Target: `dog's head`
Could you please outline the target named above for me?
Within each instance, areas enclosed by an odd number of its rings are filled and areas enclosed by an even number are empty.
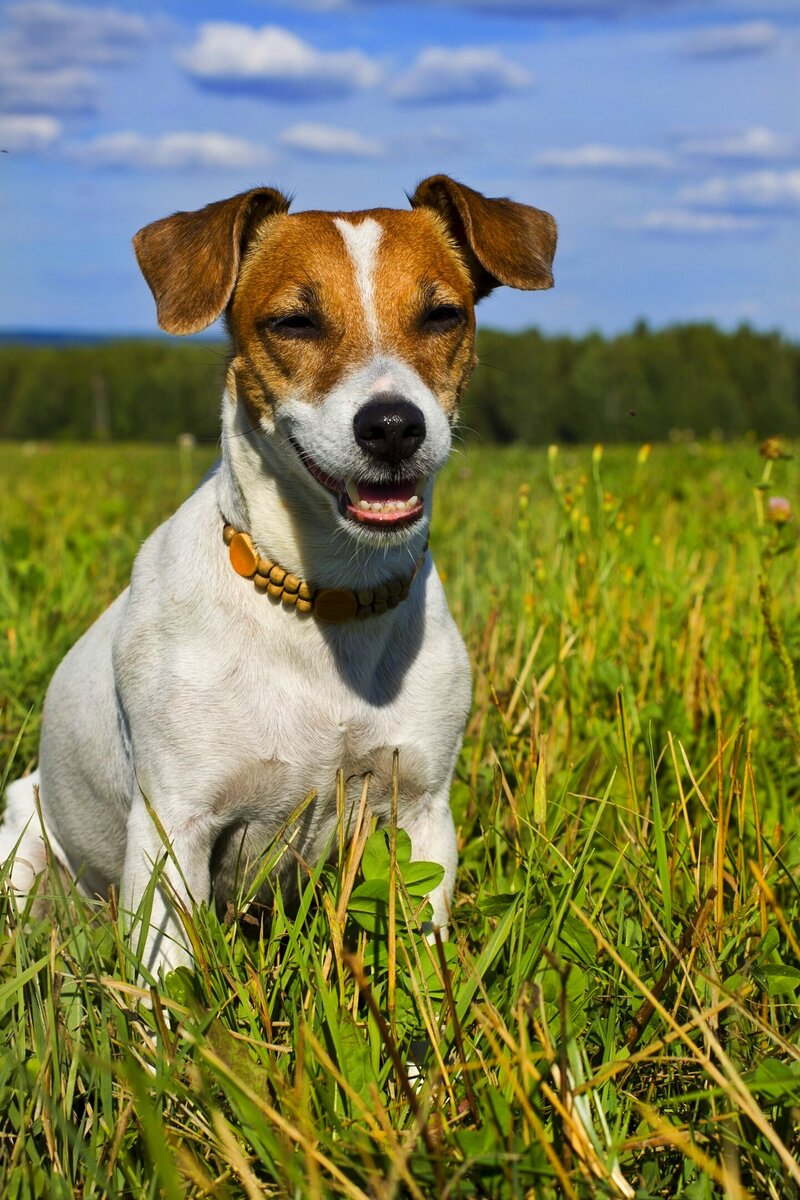
[[[509,200],[488,198],[439,174],[422,181],[411,198],[411,211],[380,209],[349,213],[305,212],[290,215],[288,198],[270,188],[254,189],[192,213],[178,213],[143,228],[133,239],[138,261],[155,298],[160,327],[175,334],[197,333],[225,313],[233,344],[230,389],[247,410],[251,422],[266,438],[277,436],[293,450],[286,468],[319,493],[349,531],[401,538],[424,517],[427,483],[446,461],[459,404],[474,366],[475,304],[499,284],[533,290],[552,286],[551,266],[556,244],[555,222],[548,213]]]

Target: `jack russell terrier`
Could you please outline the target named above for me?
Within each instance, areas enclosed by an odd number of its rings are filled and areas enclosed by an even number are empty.
[[[292,842],[281,863],[314,862],[330,851],[337,834],[337,771],[344,771],[347,806],[354,809],[368,773],[370,807],[379,824],[387,824],[396,785],[398,823],[410,836],[413,858],[440,863],[445,875],[430,897],[434,922],[446,932],[458,853],[448,794],[470,702],[470,665],[427,548],[434,478],[448,457],[458,407],[474,365],[474,304],[500,284],[531,290],[551,287],[556,231],[551,215],[520,203],[485,197],[441,174],[420,183],[407,210],[289,213],[289,200],[266,187],[154,222],[133,238],[138,262],[156,301],[159,325],[171,334],[195,334],[224,314],[233,345],[222,407],[222,460],[188,500],[146,540],[134,564],[130,585],[62,660],[45,697],[39,771],[9,786],[0,860],[15,853],[11,883],[24,896],[47,859],[34,797],[40,787],[41,816],[53,853],[91,896],[119,887],[121,911],[136,915],[157,862],[162,864],[146,933],[144,964],[152,974],[190,961],[180,905],[211,900],[223,911],[278,837]],[[283,864],[276,872],[289,887],[291,874]]]

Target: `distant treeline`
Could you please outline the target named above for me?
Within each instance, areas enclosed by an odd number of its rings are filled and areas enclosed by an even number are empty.
[[[477,342],[480,361],[463,407],[464,436],[499,442],[657,441],[689,429],[698,437],[714,434],[800,435],[800,347],[775,333],[759,333],[746,326],[727,334],[708,324],[678,325],[654,332],[642,324],[614,339],[592,334],[583,337],[545,336],[534,329],[516,334],[483,329]],[[203,441],[218,437],[219,401],[226,358],[224,343],[128,339],[76,344],[35,345],[8,343],[0,346],[0,434],[1,438],[167,440],[187,431]]]

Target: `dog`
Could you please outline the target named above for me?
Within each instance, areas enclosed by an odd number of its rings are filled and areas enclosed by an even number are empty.
[[[329,855],[338,835],[337,773],[342,770],[349,815],[369,774],[369,808],[381,826],[390,823],[394,789],[398,824],[410,837],[413,858],[441,864],[445,876],[429,897],[434,924],[446,935],[458,855],[448,794],[471,699],[470,664],[427,547],[434,479],[447,459],[460,403],[474,366],[475,304],[499,284],[527,290],[551,287],[557,227],[549,213],[510,200],[488,198],[442,174],[420,182],[406,210],[289,213],[289,199],[266,186],[146,225],[133,239],[137,260],[155,299],[160,327],[173,334],[198,333],[224,314],[232,346],[222,405],[221,460],[190,498],[141,546],[129,586],[69,652],[56,671],[44,704],[39,770],[9,786],[0,858],[14,856],[11,885],[24,896],[47,863],[42,827],[55,857],[91,896],[118,887],[121,911],[131,923],[159,866],[144,944],[144,965],[153,976],[191,962],[180,907],[213,899],[222,912],[277,837],[291,844],[274,873],[287,886],[292,867]]]

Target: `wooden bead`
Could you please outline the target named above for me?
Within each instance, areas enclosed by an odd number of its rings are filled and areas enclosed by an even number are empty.
[[[358,610],[358,601],[355,593],[347,589],[332,588],[321,590],[316,597],[314,609],[316,615],[320,620],[330,623],[342,623],[353,618]]]
[[[239,532],[234,534],[229,546],[230,559],[235,571],[241,576],[249,578],[255,574],[258,559],[251,540],[248,534]]]
[[[313,585],[288,572],[270,559],[259,557],[249,534],[237,531],[227,521],[223,526],[223,540],[228,547],[232,566],[240,576],[253,579],[254,586],[260,592],[266,592],[275,600],[281,600],[286,607],[294,607],[302,614],[314,613],[322,622],[343,623],[357,616],[361,619],[374,615],[380,615],[393,608],[408,597],[412,583],[424,561],[425,553],[418,559],[412,574],[404,579],[393,579],[372,589],[360,589],[357,593],[344,588],[329,588],[318,591]]]

